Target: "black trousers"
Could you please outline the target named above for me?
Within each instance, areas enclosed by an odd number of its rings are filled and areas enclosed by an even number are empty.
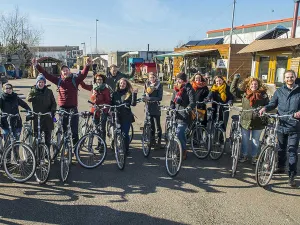
[[[45,136],[45,143],[49,150],[50,150],[51,142],[51,138],[52,130],[45,129],[41,129],[41,132],[44,132]],[[34,135],[37,139],[38,134],[37,136],[37,132],[38,131],[34,132]]]
[[[79,117],[77,114],[76,116],[72,116],[71,121],[72,139],[74,147],[77,143],[79,139],[78,131]],[[67,131],[68,119],[68,115],[64,115],[63,120],[63,131],[65,132]],[[64,108],[62,107],[60,108],[68,112],[78,113],[78,109],[76,108]]]
[[[289,176],[295,176],[297,173],[297,169],[298,155],[297,153],[299,144],[300,134],[298,133],[286,134],[278,132],[277,133],[278,141],[279,145],[278,154],[278,167],[280,168],[284,168],[287,160],[287,151],[289,156],[288,160],[289,164]]]
[[[157,137],[161,139],[162,135],[162,131],[160,121],[160,117],[162,116],[156,115],[152,115],[150,116],[151,128],[151,133],[152,137],[155,137],[155,130],[157,134]]]

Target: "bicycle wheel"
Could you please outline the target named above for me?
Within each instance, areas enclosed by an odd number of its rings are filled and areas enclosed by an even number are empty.
[[[209,135],[207,131],[204,127],[200,126],[198,126],[192,131],[191,140],[191,144],[193,152],[196,156],[196,157],[200,159],[204,159],[210,154],[208,145],[209,144],[208,139],[209,139]]]
[[[80,139],[76,147],[76,157],[80,165],[88,169],[96,168],[98,166],[102,164],[106,156],[107,150],[106,144],[102,138],[98,134],[94,133],[89,133],[91,134],[87,134]]]
[[[169,130],[170,126],[169,121],[170,120],[166,119],[165,126],[165,132],[164,137],[166,144],[169,137],[169,133],[170,129]]]
[[[126,151],[124,139],[123,135],[120,133],[116,133],[114,136],[114,142],[115,156],[119,170],[123,170],[125,166],[126,156]]]
[[[30,179],[33,175],[35,171],[36,167],[36,160],[34,154],[32,150],[29,146],[24,143],[20,142],[17,142],[12,145],[8,145],[10,146],[4,151],[3,160],[4,168],[6,173],[8,177],[16,182],[21,183],[25,182]]]
[[[265,187],[269,183],[271,179],[275,169],[276,159],[275,155],[276,153],[274,147],[275,146],[266,146],[261,152],[260,154],[256,165],[255,176],[257,184],[261,187]]]
[[[228,142],[226,143],[228,146],[227,150],[228,148],[228,150],[232,150],[232,146],[234,141],[233,133],[235,129],[236,131],[237,127],[237,121],[233,120],[231,126],[229,135]]]
[[[70,171],[70,166],[72,158],[71,153],[71,148],[69,143],[65,143],[62,148],[61,153],[60,161],[61,169],[61,179],[64,183],[67,179]]]
[[[217,128],[213,129],[213,130],[211,142],[211,147],[210,155],[211,159],[216,160],[218,160],[222,156],[224,152],[226,139],[225,137],[225,133],[223,129],[221,128]]]
[[[147,157],[149,156],[151,149],[151,129],[150,124],[145,124],[144,127],[142,137],[142,148],[144,156]]]
[[[167,172],[169,175],[169,176],[173,177],[177,175],[180,169],[182,161],[182,149],[181,144],[178,138],[176,137],[172,137],[168,143],[166,151],[166,155],[165,159]]]
[[[40,153],[38,154],[36,154],[36,167],[35,173],[36,181],[40,184],[45,184],[48,179],[50,171],[51,162],[51,158],[50,153],[48,147],[44,144],[39,144],[37,148],[35,149]],[[40,156],[37,157],[37,155],[38,155]]]
[[[129,136],[129,143],[131,143],[133,139],[134,133],[133,124],[130,125]]]
[[[233,141],[232,146],[232,177],[234,177],[236,173],[237,167],[238,162],[240,154],[241,143],[239,138],[235,138]]]

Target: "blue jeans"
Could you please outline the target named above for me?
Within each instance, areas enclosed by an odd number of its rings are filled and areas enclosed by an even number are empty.
[[[13,134],[16,139],[17,140],[21,139],[20,138],[21,133],[22,129],[23,128],[17,128],[13,129]],[[1,129],[3,130],[3,134],[4,140],[6,140],[6,136],[7,137],[9,133],[9,129]]]
[[[186,123],[181,123],[177,125],[177,129],[176,132],[177,136],[181,143],[181,146],[183,151],[187,150],[186,147],[186,139],[185,132],[188,126]]]
[[[121,130],[123,134],[124,132],[125,138],[125,143],[126,151],[130,150],[129,149],[129,132],[131,124],[131,122],[124,122],[122,123],[121,124]]]
[[[259,140],[262,132],[262,130],[247,130],[243,128],[242,129],[242,154],[243,156],[247,156],[249,152],[249,148],[252,148],[251,156],[254,157],[256,157],[258,153],[260,142]],[[251,143],[251,145],[249,145],[249,141],[251,132],[252,132]]]

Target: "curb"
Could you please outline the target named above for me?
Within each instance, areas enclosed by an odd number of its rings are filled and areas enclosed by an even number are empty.
[[[173,93],[169,91],[165,91],[164,89],[163,94],[166,95],[171,96]],[[138,86],[136,87],[144,88],[144,86],[139,84],[133,83],[131,84],[134,86]]]

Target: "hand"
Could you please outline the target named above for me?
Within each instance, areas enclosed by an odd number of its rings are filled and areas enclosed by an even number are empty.
[[[264,107],[260,110],[259,111],[259,115],[261,116],[266,112],[266,108]]]
[[[97,95],[97,91],[93,90],[92,95]]]
[[[233,102],[232,101],[228,101],[228,105],[231,106],[233,106]]]
[[[235,73],[234,78],[240,78],[240,74],[236,74]]]
[[[57,120],[54,116],[53,118],[53,122],[56,123],[57,121]]]
[[[294,118],[299,119],[300,119],[300,111],[299,111],[295,113],[294,114]]]
[[[133,89],[133,93],[138,93],[138,89]]]
[[[146,96],[142,99],[145,101],[149,101],[150,97],[148,96]]]
[[[32,58],[31,62],[33,63],[31,64],[35,66],[39,63],[37,63],[37,59],[36,58]]]
[[[88,66],[92,65],[92,61],[90,57],[88,57],[86,63]]]

